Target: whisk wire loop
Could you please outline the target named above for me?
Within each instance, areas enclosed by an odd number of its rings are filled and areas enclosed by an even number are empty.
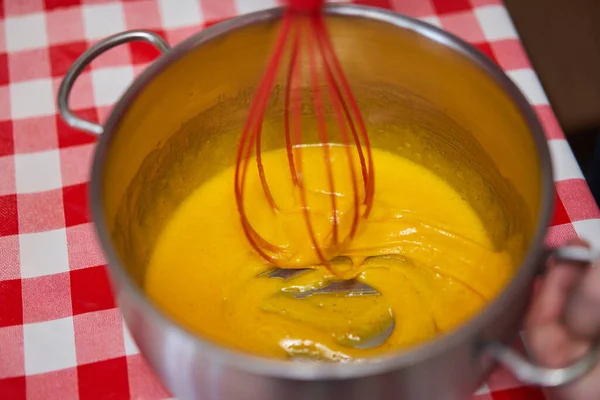
[[[304,267],[291,261],[291,244],[274,244],[257,231],[251,223],[244,203],[248,172],[253,158],[256,162],[258,179],[266,200],[274,216],[284,211],[276,201],[268,181],[262,154],[262,126],[270,96],[282,65],[288,65],[285,79],[284,118],[285,151],[293,190],[298,199],[309,238],[319,263],[330,267],[329,259],[339,255],[356,234],[360,221],[368,217],[372,207],[374,192],[374,172],[370,144],[365,125],[355,98],[348,83],[328,32],[321,9],[323,1],[290,0],[290,6],[284,13],[274,48],[250,108],[248,117],[243,129],[236,158],[235,179],[235,198],[243,230],[252,248],[263,258],[272,264],[281,268],[297,268]],[[314,215],[308,200],[302,151],[304,146],[303,123],[303,85],[306,80],[312,100],[310,107],[315,117],[318,143],[323,153],[324,176],[326,184],[324,191],[329,197],[329,208],[328,217],[330,232],[323,236],[323,232],[317,232],[314,225]],[[344,213],[340,210],[339,189],[332,159],[332,146],[343,145],[351,189],[351,216],[348,230],[341,227],[341,218]],[[326,104],[330,104],[337,129],[333,132],[327,123]],[[334,144],[334,133],[338,135],[341,143]],[[308,69],[306,77],[303,70],[304,63]],[[284,61],[289,52],[289,60]],[[360,167],[357,172],[356,161]]]

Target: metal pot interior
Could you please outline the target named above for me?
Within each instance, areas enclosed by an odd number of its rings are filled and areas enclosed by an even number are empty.
[[[424,28],[419,32],[384,21],[352,16],[330,15],[328,21],[334,44],[363,113],[373,146],[399,154],[429,168],[452,185],[479,213],[495,246],[509,251],[519,266],[532,240],[540,212],[542,192],[542,170],[531,129],[514,100],[482,64],[473,61],[472,54],[457,48],[440,33]],[[275,37],[277,22],[272,19],[235,28],[204,41],[209,34],[192,39],[166,56],[174,59],[166,68],[155,70],[131,104],[125,105],[108,144],[102,180],[102,208],[111,239],[123,266],[138,285],[142,284],[146,267],[156,239],[171,213],[195,189],[218,172],[233,164],[238,140],[255,89]],[[283,79],[273,92],[263,129],[266,149],[283,146]],[[303,112],[310,121],[311,109]]]

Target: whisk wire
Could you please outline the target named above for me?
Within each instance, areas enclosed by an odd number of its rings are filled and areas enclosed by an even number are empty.
[[[350,87],[349,83],[346,78],[338,58],[335,54],[332,43],[322,16],[312,20],[316,31],[321,33],[316,35],[321,47],[322,54],[329,59],[328,65],[332,65],[336,75],[338,78],[345,96],[348,100],[350,111],[343,101],[342,104],[353,135],[354,141],[357,147],[366,192],[365,193],[364,203],[366,207],[363,216],[368,217],[372,208],[374,192],[374,169],[371,151],[371,147],[365,124],[355,98]],[[367,160],[365,160],[362,149],[359,132],[367,152]],[[338,85],[332,85],[337,92],[340,99],[344,99]],[[358,125],[358,134],[354,122],[355,118]]]
[[[301,132],[301,128],[300,107],[301,107],[298,87],[301,77],[301,71],[297,71],[299,75],[295,75],[296,70],[301,63],[299,48],[300,43],[298,31],[296,33],[293,42],[289,65],[289,69],[290,73],[288,74],[286,84],[289,89],[285,91],[285,102],[284,125],[287,157],[291,176],[294,187],[299,187],[298,176],[295,165],[293,149],[294,147],[293,143],[299,143],[299,138],[292,139],[291,130],[298,133]]]
[[[342,98],[329,64],[328,60],[324,57],[325,74],[326,86],[329,92],[335,116],[337,120],[342,121],[346,120],[347,124],[353,129],[351,117],[345,105],[341,100]],[[354,237],[357,229],[360,216],[360,205],[359,192],[354,162],[349,163],[350,174],[353,191],[353,218],[349,234],[349,238]],[[352,151],[350,146],[350,142],[346,124],[339,125],[342,142],[345,148],[346,156],[348,160],[352,160]],[[359,142],[355,141],[361,165],[364,163],[364,156]],[[316,33],[312,36],[318,41],[318,36]],[[342,108],[346,111],[342,114]],[[355,139],[358,136],[354,135]]]
[[[316,67],[317,59],[315,45],[314,32],[310,32],[308,45],[309,49],[308,53],[310,68],[310,77],[313,89],[315,93],[315,97],[313,106],[317,121],[318,134],[323,148],[323,160],[326,167],[326,175],[331,206],[331,214],[333,242],[334,250],[338,243],[338,220],[336,198],[336,193],[333,175],[333,169],[331,161],[330,142],[328,135],[324,111],[324,101],[319,82],[318,72]]]
[[[324,2],[316,0],[313,8],[290,8],[285,11],[276,44],[250,108],[249,116],[244,126],[236,159],[235,180],[235,197],[244,232],[251,246],[262,258],[279,267],[298,267],[284,258],[285,253],[289,256],[290,244],[273,244],[258,232],[251,223],[244,205],[244,196],[248,172],[254,149],[258,178],[266,200],[274,215],[283,211],[275,199],[268,182],[262,155],[262,125],[271,93],[285,54],[289,50],[286,84],[284,110],[285,149],[293,189],[298,197],[310,242],[320,263],[330,267],[329,259],[343,249],[356,234],[360,220],[368,216],[372,207],[374,188],[373,162],[366,128],[358,107],[334,50],[320,8],[316,6]],[[326,188],[323,192],[329,196],[327,219],[330,225],[330,232],[324,236],[315,230],[314,214],[309,203],[303,163],[302,103],[303,63],[302,53],[306,48],[309,90],[313,100],[312,107],[316,121],[318,144],[323,151],[324,173]],[[350,228],[341,233],[341,220],[342,212],[339,207],[336,178],[332,157],[332,133],[326,121],[326,102],[331,104],[348,164],[352,194],[352,209]],[[358,159],[363,188],[361,193],[355,162],[354,150]],[[361,195],[365,196],[361,203]]]
[[[235,192],[236,202],[241,219],[243,230],[250,244],[259,255],[272,263],[276,262],[275,258],[265,252],[264,248],[271,252],[277,252],[283,250],[280,246],[276,246],[263,238],[254,229],[248,219],[243,203],[243,197],[248,167],[250,161],[253,141],[260,142],[262,125],[262,121],[270,93],[272,89],[286,45],[286,41],[291,27],[291,22],[290,18],[284,18],[282,24],[273,54],[269,62],[249,111],[249,117],[246,122],[241,137],[237,157],[235,175]],[[264,175],[261,158],[257,157],[257,162]],[[268,184],[262,187],[268,190]]]

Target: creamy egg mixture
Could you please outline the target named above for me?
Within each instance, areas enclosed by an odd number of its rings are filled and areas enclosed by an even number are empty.
[[[233,193],[234,181],[233,168],[222,171],[191,194],[170,218],[158,241],[145,277],[145,290],[159,308],[195,333],[221,345],[258,355],[281,358],[306,356],[323,360],[348,361],[410,347],[453,329],[476,313],[499,292],[514,270],[514,262],[507,253],[494,250],[476,213],[454,189],[429,170],[408,160],[381,150],[373,149],[373,157],[376,174],[374,203],[370,219],[361,223],[355,238],[342,253],[353,261],[351,275],[377,290],[381,294],[368,296],[314,295],[302,299],[296,298],[297,292],[337,279],[327,268],[319,267],[286,280],[270,278],[260,274],[272,268],[252,250],[243,232]],[[305,223],[298,212],[281,212],[276,216],[266,204],[257,176],[250,175],[246,184],[245,208],[254,227],[273,243],[289,246],[290,257],[305,264],[315,257],[311,247],[293,244],[310,242],[296,240],[306,234]],[[318,219],[318,215],[327,215],[331,197],[318,188],[327,187],[326,174],[322,174],[323,151],[315,146],[302,149],[302,160],[318,237],[324,240],[332,227]],[[279,150],[262,154],[269,184],[282,210],[297,210],[285,151]],[[350,181],[340,178],[336,191],[341,209],[340,230],[348,229],[352,207]],[[344,148],[334,146],[331,151],[335,174],[348,173]],[[359,345],[385,333],[391,326],[394,330],[383,344],[368,348]]]

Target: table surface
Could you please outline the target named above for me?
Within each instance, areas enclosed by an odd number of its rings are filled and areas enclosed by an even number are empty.
[[[277,0],[170,0],[150,1],[70,0],[0,0],[0,397],[14,399],[124,399],[128,398],[161,399],[171,397],[147,366],[129,334],[110,291],[104,259],[95,238],[87,207],[87,186],[91,158],[97,137],[68,128],[58,116],[55,101],[61,78],[77,57],[92,44],[111,34],[128,29],[150,29],[163,35],[173,45],[207,26],[238,14],[273,6]],[[500,0],[370,0],[354,2],[392,9],[422,19],[452,32],[472,43],[502,67],[521,89],[534,107],[545,129],[554,163],[557,207],[547,238],[547,245],[556,245],[578,235],[592,241],[600,239],[600,215],[577,164],[525,54],[509,17]],[[94,120],[104,121],[112,105],[130,82],[158,54],[149,46],[133,44],[113,49],[94,62],[81,76],[75,86],[71,104],[78,114]],[[475,395],[475,399],[544,399],[539,389],[522,386],[500,368]]]

